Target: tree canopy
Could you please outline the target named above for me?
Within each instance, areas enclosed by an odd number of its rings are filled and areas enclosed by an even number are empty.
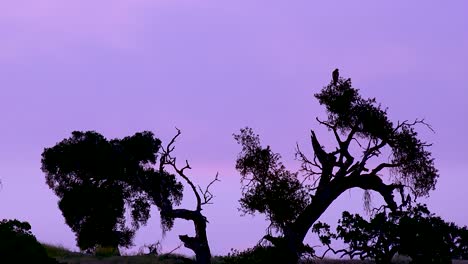
[[[422,120],[415,120],[414,122],[404,121],[394,124],[388,118],[386,109],[382,109],[381,105],[376,103],[376,98],[363,99],[360,95],[358,89],[352,87],[351,80],[340,78],[336,85],[331,84],[323,88],[321,92],[315,95],[321,105],[326,106],[327,116],[327,121],[318,121],[335,134],[339,147],[338,153],[332,153],[334,157],[339,157],[338,161],[335,166],[341,168],[343,160],[348,161],[351,157],[347,152],[352,140],[360,141],[359,139],[368,141],[367,147],[363,148],[362,159],[359,164],[364,169],[366,164],[372,157],[381,155],[381,150],[387,146],[390,151],[391,157],[388,163],[382,163],[370,172],[376,174],[385,168],[391,168],[396,177],[396,181],[411,187],[414,194],[418,196],[426,196],[430,190],[434,189],[438,176],[438,172],[434,165],[434,161],[426,147],[431,145],[419,139],[415,124],[421,124],[428,125]],[[346,140],[342,141],[338,133],[346,135]]]
[[[253,133],[253,130],[249,128],[241,129],[241,133],[233,137],[242,145],[242,151],[236,163],[236,169],[241,172],[243,184],[242,188],[243,194],[240,200],[241,208],[242,212],[252,214],[256,212],[262,213],[267,215],[267,219],[271,222],[271,227],[282,231],[287,225],[291,223],[306,206],[309,200],[309,196],[307,190],[298,177],[298,173],[293,173],[287,170],[280,160],[281,156],[271,151],[269,147],[264,149],[261,147],[259,137]]]
[[[71,137],[63,140],[50,148],[46,148],[42,155],[42,169],[46,176],[46,182],[59,198],[59,206],[65,218],[66,222],[76,234],[78,246],[84,250],[93,250],[97,245],[114,247],[131,245],[134,230],[148,221],[151,202],[146,199],[146,193],[137,185],[128,185],[123,183],[129,181],[140,182],[144,181],[147,187],[158,193],[158,198],[154,201],[159,204],[168,203],[178,204],[182,197],[182,185],[175,181],[174,175],[168,174],[161,175],[154,167],[161,141],[154,137],[153,133],[146,131],[121,139],[108,140],[97,132],[91,131],[84,132],[74,131]],[[125,212],[127,206],[131,210],[132,222],[132,227],[128,227],[125,222]],[[172,218],[165,218],[164,225],[168,227],[172,226],[173,222]]]

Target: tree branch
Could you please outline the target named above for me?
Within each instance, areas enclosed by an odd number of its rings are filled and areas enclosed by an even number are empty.
[[[329,183],[332,176],[333,168],[335,165],[336,161],[336,157],[333,155],[329,154],[323,149],[318,140],[313,130],[311,130],[311,139],[314,152],[317,157],[319,161],[322,165],[322,169],[317,191],[318,191]]]
[[[197,202],[196,210],[201,212],[202,201],[200,195],[197,190],[197,189],[191,180],[185,175],[184,171],[191,168],[187,160],[185,166],[179,169],[177,166],[175,157],[171,157],[171,152],[176,148],[173,145],[178,137],[182,132],[177,128],[177,134],[174,136],[166,147],[167,148],[161,147],[162,154],[160,160],[160,172],[164,171],[164,165],[170,165],[179,176],[182,177],[191,188],[196,198]]]
[[[374,156],[378,156],[380,153],[380,149],[387,145],[387,141],[383,140],[382,140],[379,144],[377,140],[370,139],[372,140],[369,140],[368,145],[365,150],[362,158],[360,162],[359,161],[355,163],[352,167],[347,173],[347,174],[351,173],[355,175],[362,173],[364,171],[368,171],[365,167],[366,163],[370,158]],[[374,145],[372,146],[371,146],[373,141],[374,141]]]
[[[400,129],[406,126],[407,127],[412,127],[418,124],[421,124],[425,126],[430,130],[433,132],[434,132],[434,129],[427,123],[426,123],[424,119],[416,119],[412,122],[410,124],[408,120],[404,120],[403,122],[399,122],[393,131],[394,133]]]
[[[337,130],[337,126],[335,125],[331,125],[330,123],[323,121],[321,121],[317,116],[316,118],[317,122],[318,122],[323,125],[327,127],[328,129],[333,131],[335,138],[338,143],[338,144],[340,147],[343,142],[340,137]]]
[[[326,121],[322,121],[318,118],[316,118],[317,122],[325,126],[330,130],[332,130],[336,140],[338,144],[338,149],[330,154],[334,156],[339,153],[338,162],[332,165],[339,167],[338,172],[333,176],[338,177],[344,177],[347,173],[348,168],[354,163],[354,159],[349,152],[349,146],[356,132],[358,127],[354,126],[350,131],[345,140],[343,141],[339,135],[338,129],[336,125],[333,125]]]
[[[185,247],[190,249],[194,251],[195,252],[202,246],[198,238],[194,237],[191,237],[187,235],[179,235],[179,238],[183,243]]]
[[[363,174],[361,175],[354,175],[344,178],[345,181],[344,185],[350,188],[345,188],[348,189],[358,187],[365,190],[373,190],[377,192],[382,196],[389,207],[393,211],[397,209],[397,205],[394,199],[393,191],[396,189],[400,189],[404,186],[400,184],[390,184],[388,185],[384,183],[381,178],[374,174]]]
[[[322,165],[326,164],[328,160],[327,154],[322,147],[319,142],[313,130],[311,130],[311,141],[314,152],[316,154],[319,161]]]
[[[387,168],[392,168],[400,166],[398,165],[400,164],[386,163],[381,163],[370,172],[371,175],[378,175],[376,174],[382,170],[382,169]]]
[[[295,157],[301,162],[300,171],[305,173],[303,184],[306,180],[310,180],[312,177],[313,182],[312,186],[316,186],[317,181],[316,176],[321,174],[322,168],[318,163],[317,161],[317,157],[318,156],[314,155],[314,160],[312,161],[308,159],[306,155],[302,152],[298,144],[296,142],[296,150]]]
[[[202,190],[200,186],[198,186],[200,191],[203,196],[203,200],[201,204],[201,206],[208,204],[212,204],[211,201],[214,197],[214,195],[210,192],[210,188],[215,182],[219,182],[218,175],[220,174],[216,173],[215,178],[206,186],[205,190]]]

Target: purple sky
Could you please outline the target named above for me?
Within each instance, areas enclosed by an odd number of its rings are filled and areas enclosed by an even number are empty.
[[[127,136],[141,130],[151,130],[164,141],[175,135],[175,125],[184,132],[177,146],[178,157],[191,161],[194,182],[205,184],[219,171],[222,182],[215,186],[216,203],[205,209],[210,221],[208,232],[213,253],[225,254],[232,248],[241,249],[252,246],[261,238],[267,225],[262,217],[241,216],[237,210],[240,191],[239,176],[233,166],[239,149],[231,135],[242,127],[250,125],[273,150],[282,153],[286,164],[296,165],[293,156],[295,143],[299,142],[307,152],[309,129],[317,129],[326,144],[327,131],[318,128],[315,117],[324,115],[324,110],[312,96],[328,83],[333,68],[339,68],[342,76],[351,78],[364,95],[375,97],[387,107],[392,120],[423,118],[432,125],[436,133],[421,129],[422,136],[435,145],[431,148],[441,175],[436,189],[427,201],[434,212],[461,225],[468,225],[468,200],[466,196],[468,162],[466,132],[468,128],[468,31],[467,0],[432,3],[425,1],[395,1],[389,2],[361,1],[359,6],[343,1],[249,1],[89,0],[73,1],[51,0],[3,1],[0,5],[0,110],[1,129],[0,146],[0,218],[16,218],[30,222],[39,240],[75,248],[74,235],[64,223],[55,195],[48,188],[40,168],[40,156],[44,147],[50,147],[76,130],[95,130],[110,138]],[[344,209],[362,212],[362,191],[353,191],[342,195],[321,219],[334,222]],[[137,234],[133,251],[145,244],[162,238],[156,213],[149,225]],[[180,244],[176,235],[191,231],[191,225],[179,220],[163,240],[164,250],[170,250]],[[190,206],[193,198],[187,192],[185,205]],[[319,242],[311,236],[309,243],[314,246]]]

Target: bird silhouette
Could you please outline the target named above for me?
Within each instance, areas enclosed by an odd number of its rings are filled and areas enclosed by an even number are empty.
[[[338,81],[339,77],[339,70],[337,69],[335,69],[332,73],[333,84],[336,85]]]

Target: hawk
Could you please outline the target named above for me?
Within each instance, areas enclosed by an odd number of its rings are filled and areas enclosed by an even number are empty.
[[[332,73],[333,84],[336,85],[338,81],[339,77],[339,70],[337,69],[335,69]]]

